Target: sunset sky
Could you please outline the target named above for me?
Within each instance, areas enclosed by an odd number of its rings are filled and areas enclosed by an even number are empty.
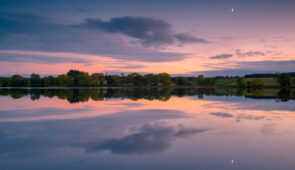
[[[295,67],[295,0],[289,0],[96,0],[73,0],[69,1],[53,0],[48,1],[42,0],[0,0],[0,75],[7,75],[18,74],[27,75],[33,72],[45,75],[51,74],[53,75],[65,73],[70,69],[77,69],[91,73],[100,72],[115,74],[135,72],[144,73],[158,73],[165,72],[175,75],[194,75],[203,74],[207,76],[226,75],[241,75],[253,73],[293,72]]]

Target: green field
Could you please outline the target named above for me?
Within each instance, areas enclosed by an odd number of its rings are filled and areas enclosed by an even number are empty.
[[[215,85],[218,86],[235,86],[237,85],[236,80],[237,82],[237,78],[231,78],[227,79],[220,79],[216,80]],[[271,86],[279,86],[278,82],[273,78],[259,78],[262,79],[264,81],[264,85]],[[249,81],[250,81],[254,78],[244,78],[246,82]]]

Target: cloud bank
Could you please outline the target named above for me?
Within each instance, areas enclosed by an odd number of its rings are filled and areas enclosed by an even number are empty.
[[[104,21],[97,19],[86,19],[84,23],[79,23],[74,26],[71,24],[66,24],[59,20],[40,15],[23,13],[7,12],[0,12],[0,50],[21,50],[51,52],[67,52],[85,54],[97,55],[120,60],[131,61],[158,62],[182,61],[189,54],[170,51],[162,51],[158,48],[151,49],[149,46],[173,45],[175,43],[203,43],[207,40],[198,39],[188,34],[181,33],[177,34],[172,31],[170,24],[163,20],[151,18],[139,17],[122,17],[114,18],[109,21]],[[29,60],[35,63],[50,63],[54,62],[49,59],[42,59],[35,57],[31,57],[28,59],[22,59],[27,61]],[[134,38],[143,45],[134,44]],[[2,60],[13,60],[1,56]],[[28,56],[23,56],[23,58],[28,58]],[[64,59],[61,60],[63,64]]]
[[[101,30],[105,32],[112,33],[120,33],[139,40],[142,45],[152,46],[163,45],[170,45],[176,43],[184,44],[191,43],[208,43],[208,41],[204,39],[198,38],[186,33],[175,33],[172,29],[170,24],[164,20],[154,18],[150,17],[139,17],[125,16],[123,17],[115,17],[108,21],[104,21],[100,19],[94,19],[90,18],[86,19],[84,23],[78,24],[74,26]]]

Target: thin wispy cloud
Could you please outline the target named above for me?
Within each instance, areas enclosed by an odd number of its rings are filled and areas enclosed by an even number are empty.
[[[219,54],[221,55],[216,55],[209,58],[213,59],[227,59],[233,57],[233,55],[231,54]]]
[[[242,51],[238,49],[235,51],[237,56],[241,57],[245,57],[258,56],[265,56],[265,53],[260,51],[255,51],[241,52]]]

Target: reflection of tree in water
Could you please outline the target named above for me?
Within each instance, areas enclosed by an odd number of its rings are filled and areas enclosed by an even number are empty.
[[[27,94],[25,94],[25,90],[23,89],[17,89],[16,91],[12,91],[9,93],[5,93],[6,96],[6,94],[11,96],[13,99],[18,99],[23,97]]]
[[[65,88],[61,89],[0,89],[0,95],[5,96],[9,96],[16,99],[29,95],[32,100],[38,100],[41,96],[51,98],[56,97],[60,99],[67,100],[69,103],[86,102],[90,99],[97,101],[101,101],[107,99],[126,99],[137,100],[141,99],[167,101],[173,96],[183,97],[188,96],[197,96],[201,99],[207,96],[244,96],[248,98],[263,99],[270,99],[277,98],[282,100],[280,101],[287,101],[291,99],[295,99],[295,92],[287,89],[281,89],[278,93],[277,90],[267,90],[269,94],[265,94],[265,91],[262,89],[252,89],[249,91],[245,91],[245,89],[221,89],[207,88],[209,89],[201,88],[191,88],[193,89],[185,88],[144,88],[118,88],[100,89],[82,88],[76,89]]]
[[[280,90],[277,95],[278,97],[282,102],[286,102],[290,100],[291,98],[291,90],[290,89],[286,89],[284,88]]]
[[[246,92],[245,93],[245,88],[238,88],[236,94],[237,92],[237,96],[244,96]]]
[[[254,96],[263,96],[264,92],[264,90],[262,89],[252,89],[251,94]]]
[[[44,93],[39,89],[33,89],[29,91],[31,100],[36,100],[40,99],[42,93],[44,96]]]

